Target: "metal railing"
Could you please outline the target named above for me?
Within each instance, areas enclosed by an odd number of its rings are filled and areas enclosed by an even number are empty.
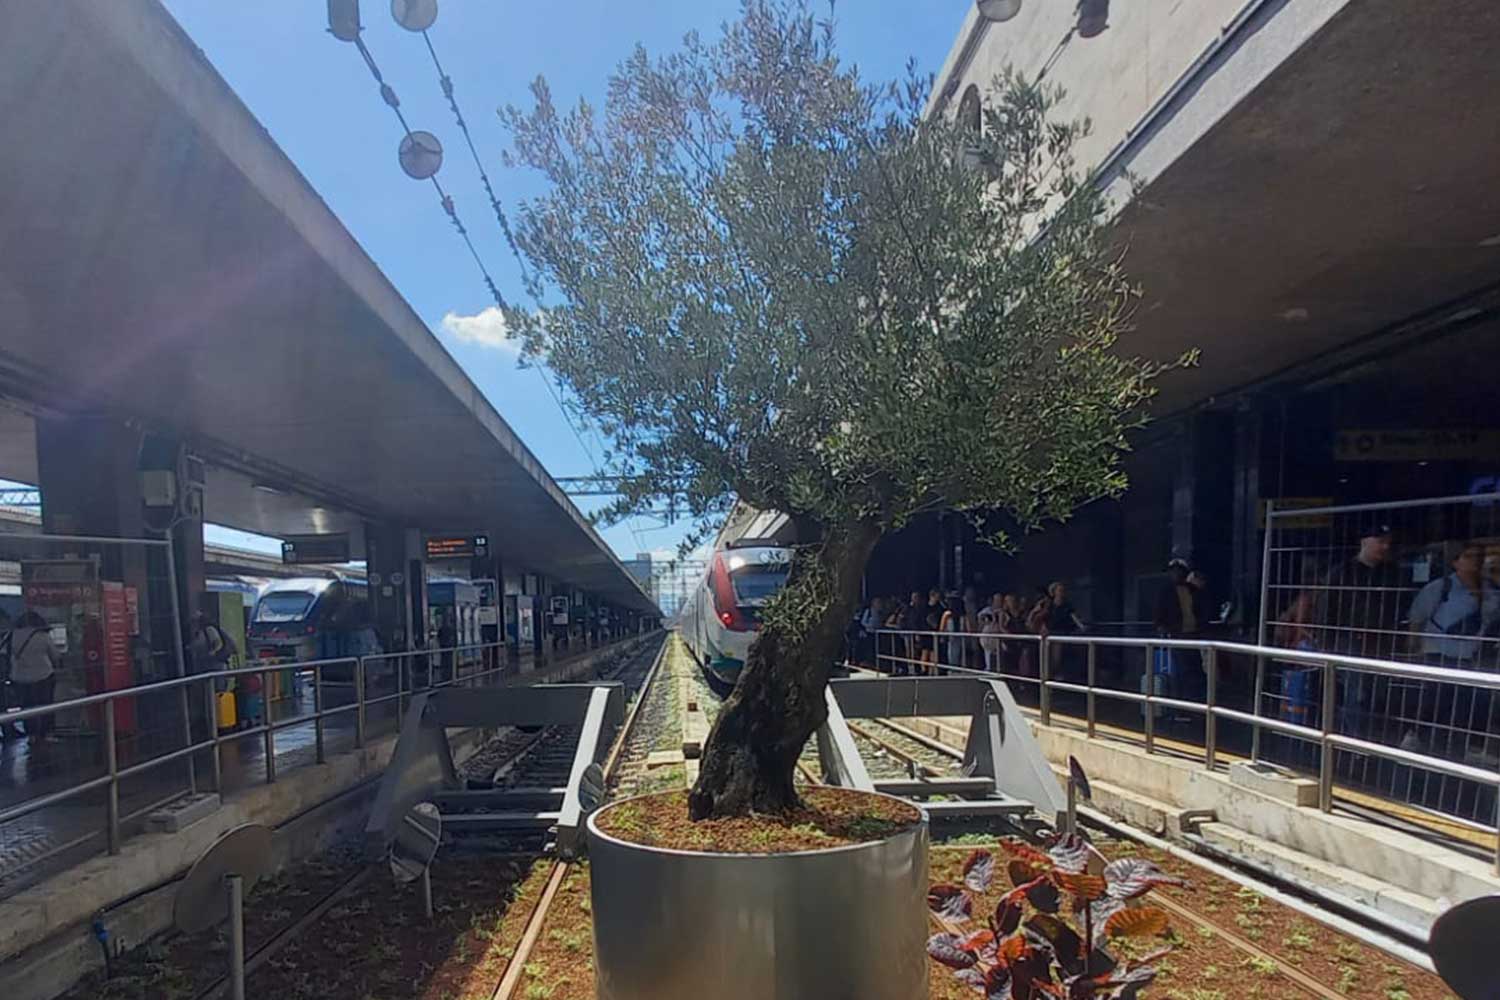
[[[172,795],[198,792],[197,761],[210,761],[211,790],[224,790],[224,750],[245,741],[261,741],[266,784],[277,781],[277,734],[298,726],[313,726],[313,760],[325,763],[330,720],[352,714],[353,747],[364,747],[370,737],[371,709],[394,704],[395,727],[411,696],[446,686],[479,684],[502,673],[515,675],[532,659],[526,652],[516,656],[505,643],[498,642],[291,663],[268,663],[191,675],[0,713],[0,726],[9,727],[60,713],[96,713],[103,773],[0,809],[0,831],[8,823],[44,809],[64,805],[102,789],[106,792],[102,828],[109,854],[118,854],[122,842],[121,783],[181,762],[187,765],[187,786]],[[162,699],[176,700],[175,711],[182,715],[169,726],[183,743],[132,764],[123,765],[119,754],[121,702],[133,699]],[[247,682],[259,678],[262,708],[247,728],[220,730],[216,703],[230,682]],[[269,701],[273,674],[311,679],[313,705],[297,704],[294,712],[277,719]],[[579,655],[596,652],[614,643],[605,643],[579,651]],[[329,705],[330,698],[348,700]],[[574,657],[549,661],[560,664]]]
[[[1199,746],[1205,768],[1215,768],[1222,745],[1220,723],[1236,723],[1251,730],[1252,760],[1260,756],[1262,731],[1318,747],[1318,807],[1326,813],[1333,809],[1336,753],[1340,751],[1377,758],[1398,767],[1436,773],[1467,783],[1490,794],[1489,822],[1477,824],[1500,837],[1500,769],[1476,767],[1463,761],[1371,740],[1339,729],[1340,674],[1359,674],[1483,692],[1490,698],[1500,689],[1500,674],[1227,641],[1075,635],[1008,634],[883,630],[876,634],[876,667],[894,673],[931,673],[995,676],[1036,690],[1035,707],[1043,724],[1051,724],[1056,695],[1081,695],[1087,735],[1092,738],[1101,724],[1101,700],[1139,705],[1145,752],[1157,753],[1157,725],[1165,712],[1185,713],[1202,719]],[[1319,676],[1316,723],[1292,721],[1261,712],[1267,664],[1272,661],[1301,665]],[[1193,655],[1203,672],[1202,697],[1160,694],[1155,679],[1159,651],[1169,658],[1179,652]],[[998,658],[999,670],[977,670],[945,661],[943,654],[961,650],[967,640],[978,640],[982,648],[997,641],[1031,653],[1035,672],[1016,668],[1017,659]],[[1138,691],[1100,684],[1101,651],[1121,652],[1141,650],[1144,668]],[[1223,664],[1232,657],[1255,660],[1253,701],[1246,707],[1233,707],[1224,696]],[[1072,649],[1084,652],[1083,668],[1065,659]],[[1498,839],[1493,859],[1496,872],[1500,874],[1500,843]],[[1500,733],[1487,733],[1486,738],[1500,742]]]

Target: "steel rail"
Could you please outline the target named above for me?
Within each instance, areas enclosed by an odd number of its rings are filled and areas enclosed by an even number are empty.
[[[554,859],[553,867],[543,892],[529,915],[520,940],[491,996],[492,1000],[512,1000],[550,912],[550,908],[558,890],[574,863]],[[612,744],[604,765],[605,785],[616,772],[623,756],[623,750],[654,684],[676,641],[670,632],[659,648],[654,663],[643,680],[639,693]]]
[[[369,880],[378,869],[378,865],[363,865],[332,889],[311,909],[292,923],[284,927],[246,957],[245,972],[247,976],[262,965],[324,915],[340,900]],[[369,786],[373,778],[351,789],[347,789],[314,806],[288,821],[292,822],[326,805],[360,791]],[[194,996],[194,1000],[210,1000],[222,993],[227,983],[227,977],[221,977]],[[512,762],[523,757],[537,745],[543,733],[538,733],[537,737],[518,749],[512,757]],[[614,673],[622,673],[630,665],[628,661]],[[667,648],[664,642],[661,649]]]

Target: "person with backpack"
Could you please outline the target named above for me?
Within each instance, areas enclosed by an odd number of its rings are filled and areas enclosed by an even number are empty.
[[[56,668],[61,664],[61,655],[52,638],[50,629],[44,619],[34,611],[27,611],[19,620],[11,635],[11,681],[21,708],[30,708],[49,704],[54,700]],[[55,741],[52,731],[54,719],[50,714],[24,720],[26,734],[30,745]]]
[[[192,619],[194,627],[190,647],[193,673],[208,673],[229,669],[238,652],[234,640],[203,612],[197,612]]]
[[[1427,583],[1414,597],[1408,614],[1410,632],[1415,634],[1423,660],[1432,665],[1465,670],[1494,669],[1497,639],[1500,635],[1500,592],[1482,576],[1484,547],[1471,541],[1450,548],[1450,572]],[[1422,683],[1431,691],[1418,700],[1433,705],[1432,719],[1426,720],[1431,750],[1453,759],[1463,759],[1471,734],[1484,740],[1490,713],[1490,692],[1463,685]],[[1415,749],[1425,742],[1409,727],[1400,744],[1403,749]]]

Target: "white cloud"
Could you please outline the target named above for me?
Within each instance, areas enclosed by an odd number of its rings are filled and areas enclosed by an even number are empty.
[[[669,563],[679,559],[678,549],[674,547],[658,547],[649,551],[654,563]],[[685,556],[685,560],[693,562],[703,562],[710,558],[713,552],[713,545],[711,541],[706,541],[701,543]]]
[[[500,351],[513,356],[519,356],[522,349],[522,340],[507,336],[507,326],[504,315],[498,307],[491,306],[473,315],[464,315],[449,311],[442,317],[441,325],[444,332],[458,341]]]

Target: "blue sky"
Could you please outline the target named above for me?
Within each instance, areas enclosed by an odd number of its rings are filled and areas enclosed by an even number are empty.
[[[327,34],[324,0],[163,0],[168,8],[379,266],[384,270],[500,412],[554,475],[587,475],[595,463],[567,425],[537,371],[516,370],[514,350],[499,339],[490,300],[476,266],[439,207],[431,186],[407,179],[396,163],[400,129],[355,49]],[[690,29],[709,35],[738,10],[738,0],[657,0],[524,3],[507,0],[444,0],[431,35],[492,180],[507,208],[540,189],[533,176],[500,165],[504,138],[494,111],[506,103],[525,104],[535,75],[545,75],[559,104],[582,98],[602,105],[608,75],[639,41],[655,52],[670,48]],[[422,40],[393,23],[388,0],[362,0],[363,37],[414,128],[432,131],[448,152],[440,176],[490,271],[508,298],[521,299],[518,267],[507,252]],[[845,0],[836,8],[841,51],[872,79],[900,76],[909,57],[926,73],[938,70],[967,12],[967,0]],[[639,518],[603,531],[605,539],[622,555],[674,546],[683,531]],[[603,449],[587,432],[582,439],[596,456]],[[220,540],[245,541],[217,531]]]

